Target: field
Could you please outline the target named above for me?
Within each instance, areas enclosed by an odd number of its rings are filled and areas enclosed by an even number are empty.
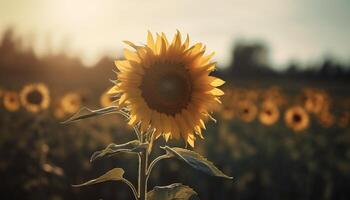
[[[151,189],[155,184],[164,185],[182,181],[185,185],[189,185],[197,191],[202,199],[346,199],[349,195],[348,186],[350,179],[349,173],[350,167],[349,156],[350,130],[348,124],[344,127],[340,127],[338,118],[343,108],[336,108],[342,104],[333,101],[332,109],[334,120],[328,127],[324,127],[316,115],[309,113],[310,121],[307,128],[299,132],[295,132],[286,125],[283,114],[291,102],[283,104],[279,107],[281,115],[272,126],[263,125],[256,116],[249,122],[245,122],[236,115],[226,120],[222,110],[215,113],[216,123],[209,121],[207,129],[204,133],[205,140],[198,139],[194,150],[200,153],[212,161],[227,174],[234,177],[234,181],[229,181],[208,177],[189,168],[179,161],[164,161],[156,168],[151,176]],[[103,159],[93,163],[89,163],[89,158],[94,151],[102,149],[110,143],[123,143],[133,138],[132,130],[127,124],[126,120],[117,115],[104,116],[98,119],[91,119],[71,124],[60,124],[66,117],[57,119],[54,114],[54,106],[40,113],[30,113],[23,108],[15,112],[11,112],[1,106],[1,125],[0,146],[2,154],[0,166],[2,197],[8,199],[16,199],[24,197],[31,199],[123,199],[131,197],[131,193],[126,186],[120,183],[109,183],[77,189],[71,187],[71,184],[79,183],[102,174],[106,170],[116,166],[130,169],[137,163],[132,156],[125,155],[111,160]],[[254,103],[258,106],[263,102],[254,89],[242,91],[256,92]],[[135,173],[131,172],[125,175],[131,180],[136,181]],[[331,95],[331,99],[347,99],[342,96]],[[95,94],[88,98],[98,100],[100,94]],[[170,142],[174,145],[185,146],[180,142]],[[157,143],[164,145],[164,139],[159,139]],[[299,94],[293,94],[288,100],[292,99]],[[163,150],[155,149],[158,154]],[[281,94],[288,95],[281,89]],[[95,107],[100,107],[96,102]],[[54,99],[59,97],[50,97]]]

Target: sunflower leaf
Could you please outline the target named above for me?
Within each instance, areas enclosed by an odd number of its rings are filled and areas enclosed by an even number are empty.
[[[152,200],[172,200],[176,199],[187,200],[199,200],[199,198],[196,192],[191,188],[180,183],[176,183],[166,186],[157,186],[152,190],[147,193],[147,199]]]
[[[93,179],[82,184],[77,185],[73,185],[73,187],[78,187],[90,185],[99,183],[109,181],[114,181],[123,180],[124,178],[123,179],[124,170],[121,168],[114,168],[101,176],[95,179]]]
[[[77,121],[89,118],[109,114],[118,112],[120,109],[116,106],[110,106],[108,107],[95,110],[91,110],[91,109],[85,107],[78,111],[78,112],[68,119],[66,121],[62,122],[63,124]]]
[[[162,148],[166,151],[169,158],[174,157],[179,159],[185,162],[189,165],[195,169],[205,173],[212,176],[225,178],[228,179],[233,179],[233,178],[226,175],[221,171],[211,162],[196,152],[181,148],[176,147],[172,148],[168,146],[164,146],[166,147],[160,147]]]
[[[111,156],[122,152],[131,153],[136,153],[141,151],[143,149],[141,148],[146,148],[147,144],[145,143],[141,143],[141,142],[137,140],[133,140],[123,144],[119,144],[119,145],[113,143],[108,145],[105,149],[98,151],[94,152],[90,159],[90,162],[92,162],[99,158],[107,156]]]

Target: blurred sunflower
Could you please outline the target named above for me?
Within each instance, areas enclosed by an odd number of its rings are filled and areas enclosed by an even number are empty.
[[[134,125],[141,121],[140,128],[143,133],[149,130],[155,130],[155,137],[163,135],[166,140],[173,137],[177,139],[181,136],[189,145],[193,146],[197,134],[202,138],[201,129],[205,129],[204,119],[208,117],[210,112],[219,101],[219,96],[225,94],[217,87],[224,84],[224,81],[215,77],[209,75],[216,67],[216,63],[210,61],[214,54],[204,55],[206,47],[199,43],[189,47],[189,39],[188,34],[184,44],[182,40],[179,30],[174,37],[170,44],[163,33],[154,40],[152,35],[149,31],[146,45],[138,46],[128,41],[124,42],[136,50],[134,51],[124,49],[125,60],[117,60],[115,63],[119,71],[117,74],[117,83],[108,93],[121,95],[118,101],[119,105],[127,108],[130,112],[130,119],[129,124]]]
[[[34,84],[25,85],[20,93],[20,99],[23,106],[26,110],[30,112],[35,113],[39,112],[39,111],[47,109],[49,107],[50,101],[49,91],[46,85],[41,83],[36,83]]]
[[[20,102],[19,97],[17,93],[18,92],[12,91],[5,91],[3,97],[3,102],[5,109],[9,111],[14,112],[18,110],[19,110],[20,106]]]
[[[329,110],[324,110],[320,112],[317,116],[318,119],[320,124],[325,128],[329,128],[330,127],[334,124],[335,120],[335,118],[333,114],[331,114]]]
[[[279,118],[280,114],[278,106],[273,102],[271,101],[267,101],[263,102],[261,110],[259,114],[259,119],[262,124],[267,125],[269,126],[274,124],[275,123],[276,123]]]
[[[313,89],[306,89],[305,88],[304,93],[306,97],[304,104],[305,110],[311,113],[318,114],[324,109],[324,107],[328,105],[327,98],[325,92],[312,90]]]
[[[102,107],[106,107],[110,106],[114,104],[116,99],[115,98],[113,95],[108,94],[108,91],[104,92],[103,92],[100,97],[100,103]]]
[[[68,114],[73,114],[77,112],[81,106],[82,100],[81,96],[79,94],[74,92],[72,92],[65,94],[62,98],[60,104],[62,105],[60,105],[63,111]]]
[[[58,102],[57,101],[53,107],[53,115],[54,115],[56,119],[63,119],[66,115],[66,114],[63,108],[62,107],[62,103],[61,98]]]
[[[240,118],[242,120],[245,122],[249,122],[253,121],[256,117],[258,111],[257,107],[252,101],[248,100],[242,100],[238,102],[238,106],[237,111]]]
[[[277,106],[282,106],[287,104],[287,99],[283,93],[281,88],[277,86],[273,86],[269,88],[266,91],[262,92],[262,99],[265,101],[270,101],[274,102]]]
[[[309,126],[309,120],[310,122],[309,116],[302,106],[293,106],[286,110],[285,115],[285,119],[286,125],[294,131],[297,132],[301,131],[305,129]]]

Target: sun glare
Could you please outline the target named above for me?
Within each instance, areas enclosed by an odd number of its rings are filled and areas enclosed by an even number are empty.
[[[52,21],[57,23],[62,26],[67,26],[65,27],[71,29],[76,30],[76,28],[84,26],[86,24],[94,24],[96,19],[98,18],[99,12],[103,10],[100,6],[104,4],[99,4],[99,1],[89,1],[77,0],[73,1],[67,0],[54,0],[47,4],[49,8],[48,11]]]

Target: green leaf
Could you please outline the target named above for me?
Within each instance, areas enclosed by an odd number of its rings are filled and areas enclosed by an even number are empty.
[[[82,184],[77,185],[73,185],[73,187],[78,187],[90,185],[103,182],[110,181],[114,181],[123,180],[124,178],[123,179],[124,170],[121,168],[114,168],[101,176],[95,179],[89,181]]]
[[[157,186],[152,190],[147,193],[147,199],[150,200],[199,200],[199,198],[196,192],[191,188],[180,183],[175,183],[168,186]]]
[[[233,179],[233,178],[226,175],[221,171],[211,162],[196,152],[181,148],[176,147],[172,148],[167,146],[163,147],[162,148],[166,151],[169,158],[174,157],[186,162],[189,165],[195,169],[203,172],[212,176],[220,177],[228,179]]]
[[[85,119],[99,116],[113,113],[117,113],[122,112],[117,106],[112,106],[104,108],[103,108],[96,110],[92,110],[88,108],[85,107],[80,110],[70,118],[62,123],[69,123]]]
[[[99,158],[106,156],[111,156],[121,152],[132,153],[140,152],[142,148],[147,148],[144,146],[148,144],[143,143],[143,144],[139,142],[141,141],[135,140],[134,140],[123,144],[116,145],[118,144],[109,144],[105,149],[98,151],[94,152],[90,159],[90,162],[92,162]]]

